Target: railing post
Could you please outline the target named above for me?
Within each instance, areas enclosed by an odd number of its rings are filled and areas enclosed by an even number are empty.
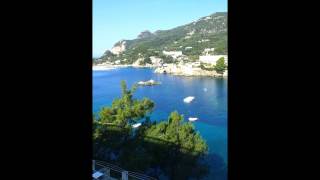
[[[95,160],[93,160],[93,164],[92,165],[93,171],[95,171]]]
[[[109,180],[110,178],[110,169],[108,168],[103,168],[102,171],[103,175],[104,174],[103,178],[104,176],[104,180]]]
[[[106,174],[109,178],[110,176],[110,169],[108,167],[106,170]]]
[[[122,180],[128,180],[128,171],[122,171]]]

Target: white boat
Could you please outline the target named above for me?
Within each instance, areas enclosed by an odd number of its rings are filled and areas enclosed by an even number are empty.
[[[207,88],[202,89],[206,92],[207,90]]]
[[[137,127],[141,126],[141,123],[135,123],[137,124],[133,124],[132,127],[135,128],[139,128]]]
[[[161,83],[159,82],[157,82],[151,79],[152,80],[146,81],[140,81],[136,84],[140,85],[144,85],[146,86],[157,85]]]
[[[183,99],[185,100],[182,100],[186,103],[190,103],[195,97],[191,96],[189,96]]]
[[[190,121],[194,121],[198,120],[198,118],[194,117],[189,117],[188,120]]]

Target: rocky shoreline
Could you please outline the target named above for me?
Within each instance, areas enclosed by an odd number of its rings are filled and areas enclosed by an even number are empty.
[[[121,64],[117,65],[111,64],[99,64],[97,65],[93,65],[92,68],[93,71],[104,70],[114,69],[121,68],[131,67],[138,68],[155,68],[158,66],[152,65],[144,65],[128,64]]]
[[[157,73],[162,73],[166,74],[166,73],[174,75],[183,76],[200,76],[219,77],[227,77],[228,75],[227,69],[222,76],[220,73],[219,75],[216,71],[212,71],[204,70],[199,67],[193,67],[186,65],[180,65],[170,64],[165,67],[160,67],[156,68],[154,72]]]
[[[210,71],[201,69],[200,67],[192,67],[189,65],[185,65],[167,64],[164,66],[158,67],[160,66],[150,65],[151,64],[143,65],[130,64],[120,65],[105,64],[101,64],[99,65],[93,65],[92,69],[93,71],[106,70],[107,70],[130,67],[137,68],[155,68],[154,73],[177,75],[178,76],[194,76],[215,77],[227,77],[228,75],[228,71],[226,70],[223,75],[219,74],[215,71]]]

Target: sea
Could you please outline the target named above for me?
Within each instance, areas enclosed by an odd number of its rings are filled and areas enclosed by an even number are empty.
[[[209,154],[206,159],[210,165],[210,174],[204,179],[227,180],[228,159],[227,144],[227,127],[228,123],[227,108],[227,99],[228,95],[227,84],[227,78],[197,77],[176,76],[168,74],[160,74],[154,73],[154,70],[150,68],[137,68],[128,67],[124,68],[105,70],[93,71],[93,113],[99,112],[103,106],[110,106],[113,100],[121,95],[121,89],[120,84],[121,80],[125,80],[129,88],[135,83],[152,79],[161,82],[161,85],[149,86],[140,86],[135,93],[134,98],[140,98],[147,97],[155,102],[155,109],[151,116],[151,120],[156,121],[166,120],[172,111],[177,111],[184,116],[186,122],[189,117],[198,118],[198,120],[192,122],[197,130],[205,140],[209,147]],[[185,103],[183,99],[189,96],[196,97],[189,103]]]

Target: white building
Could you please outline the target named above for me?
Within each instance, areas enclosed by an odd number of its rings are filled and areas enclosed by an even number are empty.
[[[199,40],[198,43],[207,42],[211,40],[208,39],[201,39],[203,40]]]
[[[199,61],[203,63],[215,65],[217,60],[218,60],[222,57],[224,57],[226,65],[227,63],[227,55],[206,55],[204,56],[199,56]]]
[[[205,55],[209,55],[210,51],[212,54],[214,52],[214,48],[205,48],[203,52]]]
[[[174,58],[178,58],[177,57],[182,55],[182,51],[163,51],[163,54],[170,56]]]

